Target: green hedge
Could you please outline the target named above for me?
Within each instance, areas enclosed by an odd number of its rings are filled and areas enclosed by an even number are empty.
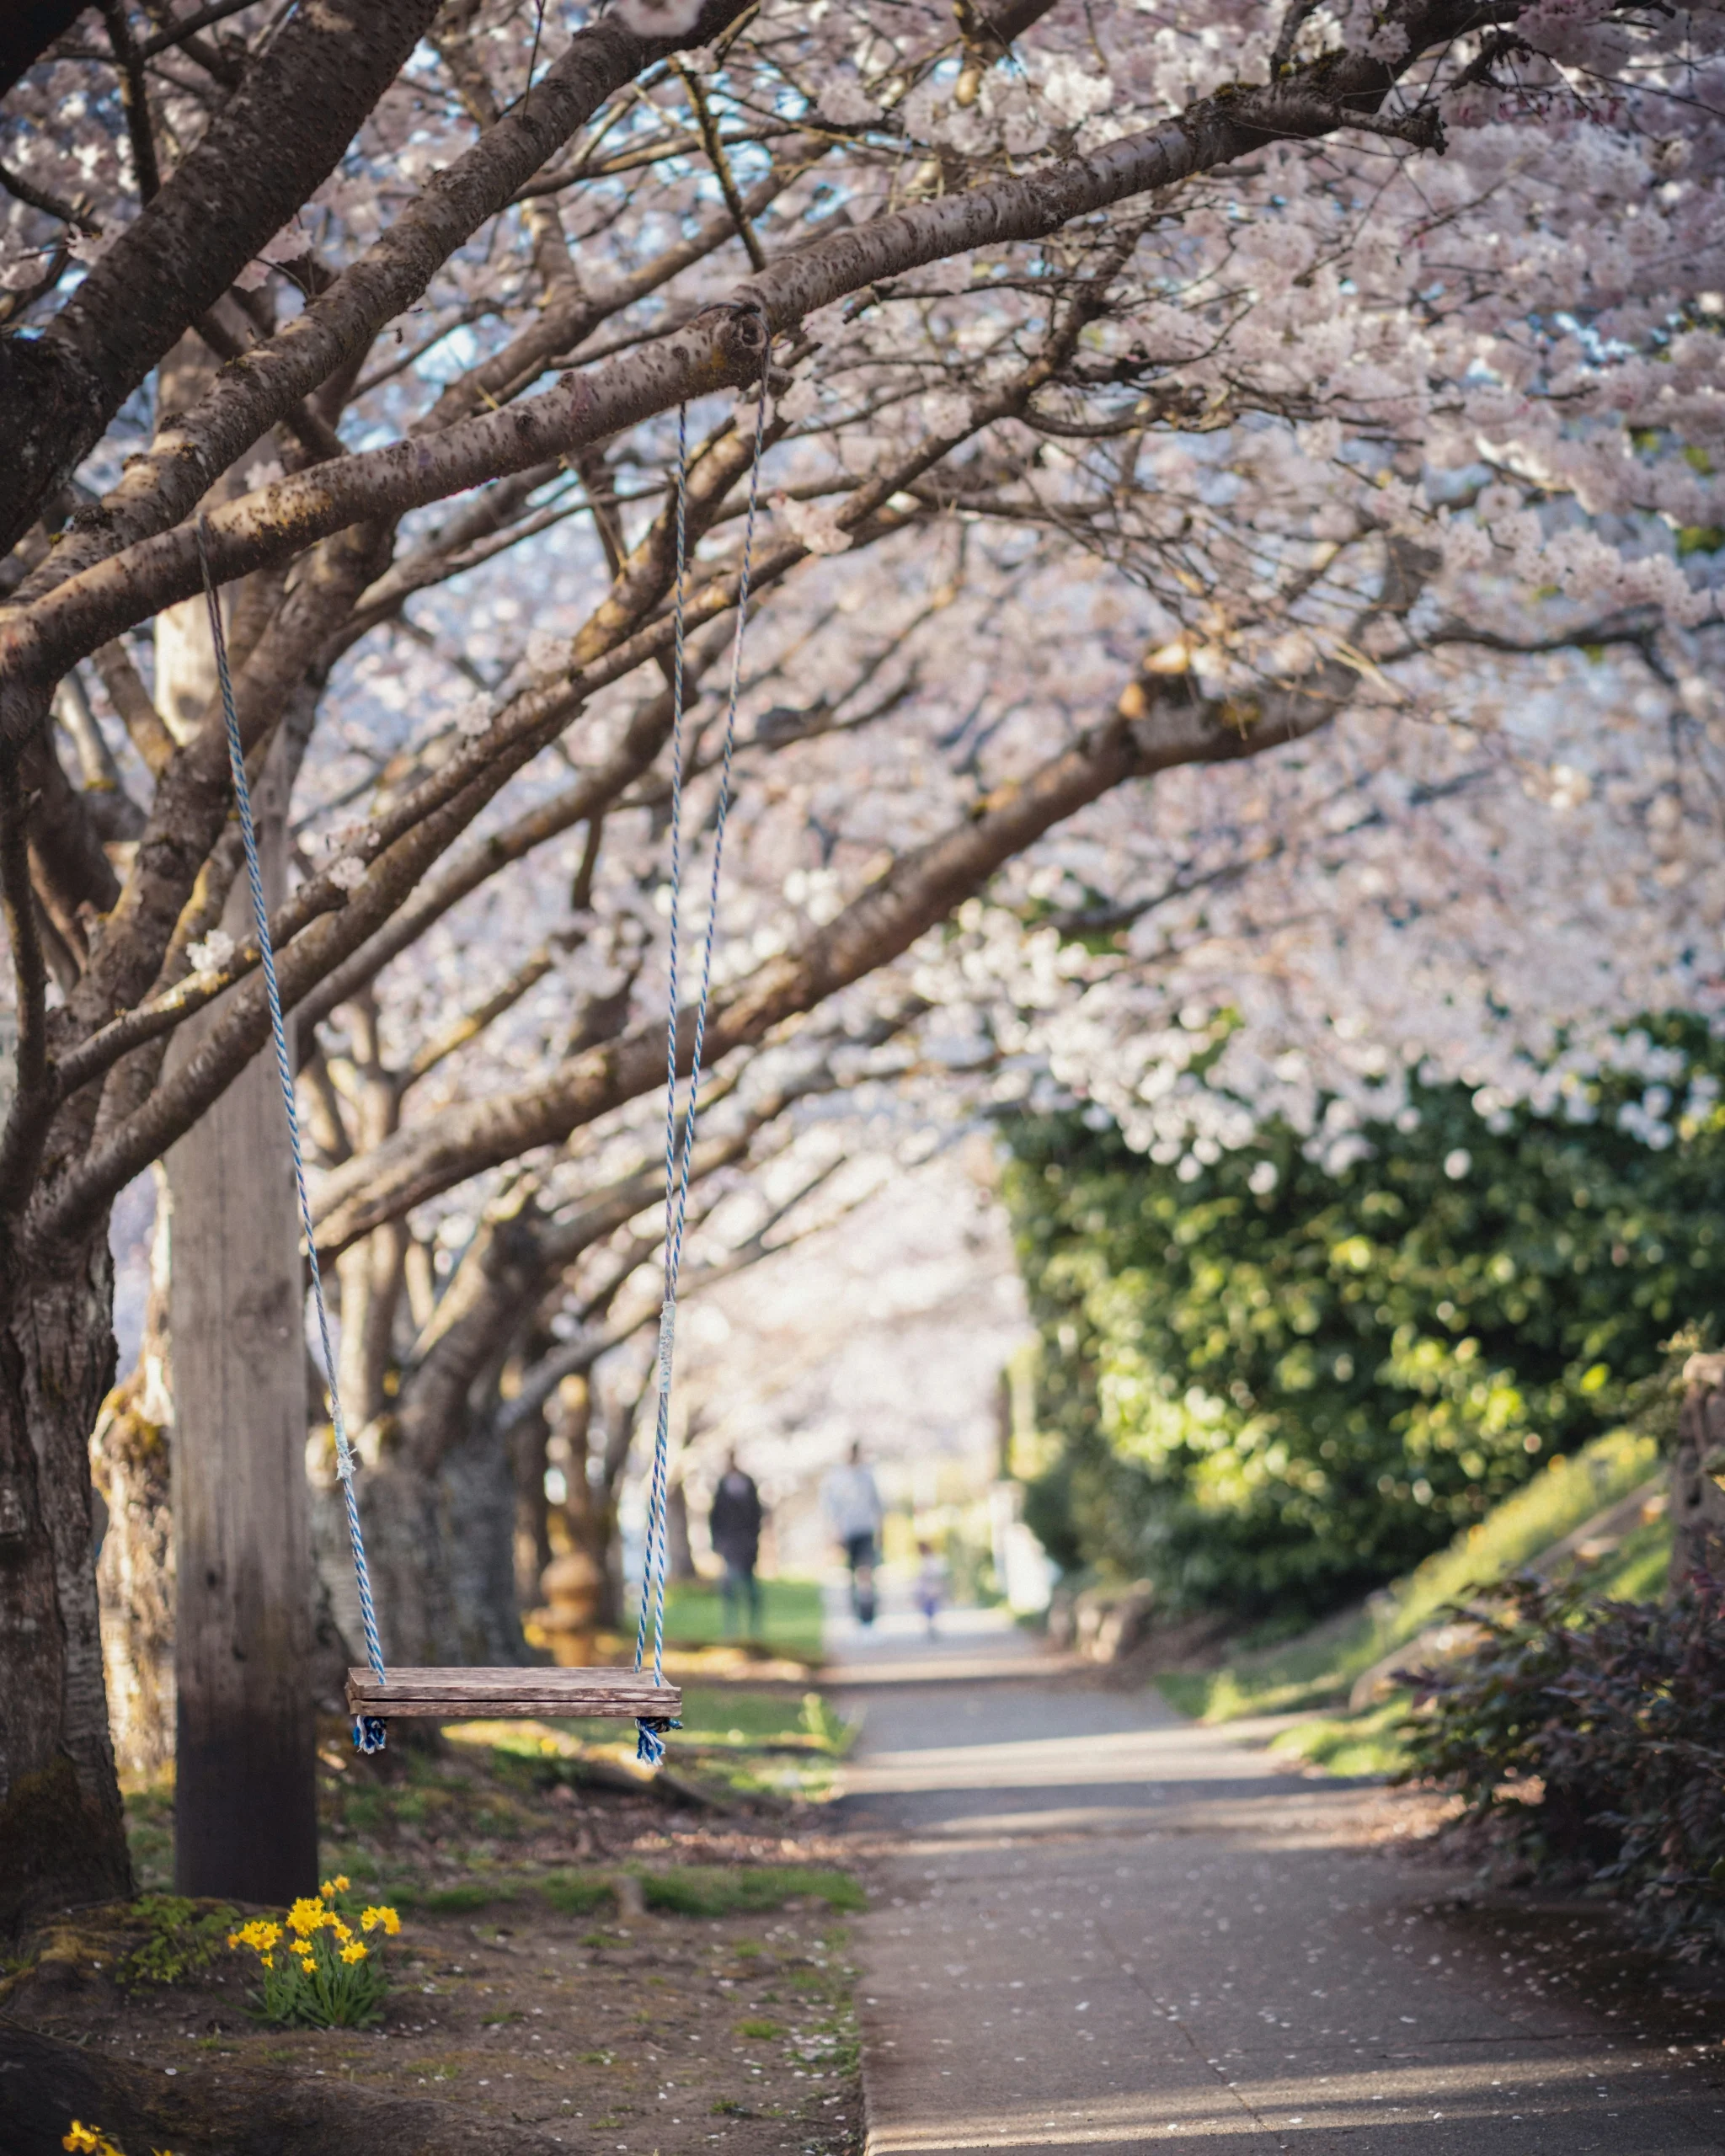
[[[1478,1112],[1466,1086],[1414,1085],[1408,1112],[1361,1128],[1363,1155],[1332,1173],[1284,1123],[1209,1161],[1154,1162],[1075,1113],[1012,1123],[1006,1191],[1042,1346],[1036,1421],[1056,1456],[1028,1492],[1028,1518],[1061,1564],[1156,1579],[1178,1603],[1311,1616],[1411,1568],[1525,1481],[1551,1454],[1569,1454],[1626,1418],[1660,1371],[1662,1342],[1725,1297],[1725,1121],[1717,1103],[1725,1055],[1700,1021],[1672,1018],[1638,1038],[1668,1068],[1656,1081],[1616,1073],[1572,1084],[1551,1108]]]

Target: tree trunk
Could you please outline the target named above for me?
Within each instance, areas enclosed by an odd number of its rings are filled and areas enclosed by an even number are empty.
[[[681,1473],[678,1473],[671,1482],[666,1496],[666,1538],[668,1579],[673,1582],[690,1582],[698,1577],[692,1550],[686,1491]]]
[[[48,1911],[131,1894],[132,1881],[108,1723],[93,1546],[93,1508],[88,1452],[89,1433],[114,1374],[113,1278],[105,1218],[80,1245],[30,1251],[26,1262],[14,1257],[0,1340],[0,1936]]]
[[[437,1476],[445,1508],[447,1572],[457,1612],[459,1662],[478,1665],[521,1664],[529,1659],[521,1621],[515,1560],[515,1486],[508,1446],[489,1422],[476,1421],[466,1439],[450,1451]]]
[[[273,1055],[265,1050],[168,1156],[176,1415],[174,1476],[177,1660],[176,1885],[182,1892],[278,1903],[315,1889],[317,1876],[313,1700],[310,1657],[310,1540],[304,1470],[307,1403],[297,1219],[284,1110]],[[267,894],[277,903],[285,883],[286,737],[280,735],[256,792]],[[232,892],[223,923],[238,942],[249,924],[249,897],[243,876]],[[195,1051],[203,1030],[195,1020],[175,1042],[175,1057]]]
[[[450,1450],[433,1474],[424,1474],[398,1453],[363,1470],[357,1483],[368,1561],[386,1663],[441,1666],[514,1666],[529,1660],[517,1603],[515,1546],[515,1491],[508,1448],[489,1427],[483,1426]],[[342,1497],[326,1460],[312,1498],[314,1546],[318,1575],[353,1664],[363,1661],[363,1635]]]
[[[168,1334],[168,1217],[165,1193],[158,1206],[143,1339],[137,1366],[104,1401],[90,1446],[92,1477],[109,1514],[97,1566],[103,1648],[111,1727],[118,1769],[125,1775],[153,1779],[173,1762],[175,1716],[174,1620],[175,1598],[170,1496],[172,1398]]]
[[[547,1471],[550,1427],[542,1406],[515,1424],[509,1439],[515,1487],[515,1553],[517,1603],[521,1610],[531,1609],[538,1603],[540,1578],[553,1556],[549,1528],[549,1507],[545,1491],[545,1477]]]

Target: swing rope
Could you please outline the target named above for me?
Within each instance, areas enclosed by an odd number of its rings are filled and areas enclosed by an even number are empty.
[[[676,562],[674,623],[668,1013],[666,1044],[665,1205],[663,1297],[658,1339],[658,1401],[635,1657],[636,1670],[643,1668],[651,1611],[654,1684],[662,1684],[667,1543],[669,1430],[678,1282],[683,1250],[714,946],[722,856],[728,816],[768,396],[772,337],[763,309],[759,309],[764,342],[724,723],[686,1106],[678,1139],[679,972],[686,688],[685,660],[687,570],[687,406],[679,406],[675,515]],[[638,1761],[653,1766],[664,1758],[664,1733],[681,1725],[664,1719],[641,1718],[638,1722]]]
[[[300,1219],[307,1251],[310,1280],[336,1449],[336,1471],[342,1489],[368,1661],[380,1688],[385,1682],[385,1670],[354,1481],[355,1464],[343,1413],[309,1197],[291,1070],[244,756],[221,611],[206,550],[205,518],[200,514],[195,531],[254,924],[270,1019],[276,1065],[286,1119]],[[354,1725],[355,1748],[368,1754],[385,1748],[385,1723],[373,1716],[356,1716]]]
[[[686,1224],[700,1079],[708,1009],[724,839],[730,800],[741,666],[757,520],[771,360],[771,329],[758,302],[739,310],[758,313],[764,337],[693,1036],[691,1077],[678,1145],[678,1014],[684,758],[687,548],[687,405],[679,407],[676,506],[669,1012],[667,1023],[665,1274],[657,1353],[659,1396],[635,1655],[635,1670],[643,1669],[650,1611],[655,1686],[662,1685],[667,1536],[669,1417],[678,1282]],[[385,1669],[355,1486],[355,1460],[343,1416],[245,760],[222,616],[200,512],[195,527],[225,726],[227,749],[298,1203],[370,1672],[381,1691],[387,1686]],[[664,1733],[681,1725],[661,1717],[638,1721],[638,1759],[655,1765],[665,1755]],[[357,1713],[354,1723],[355,1748],[371,1754],[385,1748],[386,1725],[382,1718]]]

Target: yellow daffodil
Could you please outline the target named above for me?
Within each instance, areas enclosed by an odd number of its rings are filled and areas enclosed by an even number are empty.
[[[320,1903],[309,1897],[301,1897],[295,1902],[289,1912],[286,1921],[289,1929],[302,1938],[314,1932],[323,1925],[326,1913]]]
[[[273,1953],[264,1951],[260,1956],[263,1967],[274,1969],[275,1965],[275,1958]]]
[[[350,1928],[338,1919],[334,1924],[332,1927],[338,1941],[344,1945],[352,1940],[353,1935]]]
[[[341,1958],[346,1963],[355,1963],[366,1958],[369,1949],[360,1941],[353,1941],[343,1948]]]
[[[62,2148],[76,2156],[93,2156],[102,2145],[99,2130],[84,2126],[82,2121],[74,2119],[69,2131],[62,2138]]]
[[[368,1932],[381,1925],[387,1935],[394,1936],[400,1930],[400,1920],[395,1910],[386,1906],[371,1906],[363,1912],[360,1919],[362,1929]]]

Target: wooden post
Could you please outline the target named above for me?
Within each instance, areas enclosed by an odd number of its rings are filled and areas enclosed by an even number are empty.
[[[177,1589],[176,1888],[182,1892],[275,1904],[316,1890],[317,1841],[308,1512],[305,1469],[307,1405],[301,1257],[287,1132],[273,1051],[267,1047],[166,1160],[172,1209],[170,1304],[176,1407],[172,1474]],[[280,735],[254,794],[267,894],[275,904],[285,885],[286,742]],[[249,898],[243,872],[228,900],[223,924],[238,942],[250,930]],[[195,1021],[184,1028],[175,1055],[195,1051],[202,1029]]]
[[[1690,1356],[1683,1372],[1685,1390],[1680,1425],[1679,1443],[1671,1466],[1670,1506],[1674,1536],[1669,1581],[1679,1590],[1697,1574],[1718,1575],[1725,1566],[1725,1491],[1717,1478],[1725,1469],[1725,1355]]]

